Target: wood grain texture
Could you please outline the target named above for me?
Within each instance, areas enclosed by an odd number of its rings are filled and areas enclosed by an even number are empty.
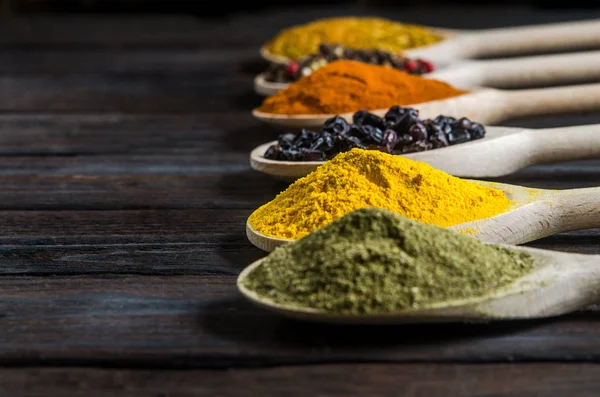
[[[12,99],[0,103],[0,112],[19,112],[42,113],[49,112],[80,113],[93,112],[173,114],[230,113],[233,105],[235,110],[241,111],[247,108],[247,95],[252,89],[250,85],[246,85],[246,78],[237,76],[225,79],[213,73],[202,74],[191,72],[185,76],[181,74],[135,74],[125,72],[121,73],[107,73],[96,75],[85,75],[77,74],[66,76],[16,75],[0,76],[0,97]]]
[[[254,121],[250,115],[240,111],[233,111],[236,117],[224,114],[178,115],[130,115],[117,113],[105,115],[90,114],[76,115],[29,114],[25,115],[8,114],[0,115],[0,156],[50,156],[145,155],[202,156],[210,155],[213,159],[222,156],[243,155],[245,159],[231,162],[237,165],[246,165],[248,152],[254,145],[276,137],[279,132]]]
[[[132,276],[107,274],[93,277],[3,277],[0,282],[3,298],[0,302],[0,362],[4,365],[85,366],[199,368],[253,367],[271,365],[367,361],[372,362],[416,362],[595,361],[600,358],[598,308],[593,308],[554,319],[483,324],[447,324],[441,333],[438,325],[374,326],[370,327],[321,325],[288,320],[251,306],[242,300],[234,286],[234,276],[189,275],[185,276]]]
[[[593,364],[566,365],[562,364],[523,364],[519,365],[501,364],[478,365],[420,364],[331,364],[315,366],[298,366],[258,369],[221,371],[109,370],[95,369],[55,368],[7,369],[0,371],[0,392],[7,396],[27,395],[33,397],[60,396],[64,390],[70,390],[71,397],[130,396],[225,397],[266,396],[278,396],[303,397],[307,396],[338,397],[370,396],[487,397],[491,396],[552,397],[559,395],[568,395],[574,397],[594,397],[600,385],[598,380],[600,368]]]
[[[36,73],[50,75],[81,73],[157,73],[168,71],[172,74],[196,72],[197,73],[215,72],[241,74],[253,70],[262,70],[266,63],[256,59],[256,49],[250,48],[186,49],[158,49],[148,48],[127,50],[119,49],[94,50],[86,49],[75,51],[71,49],[49,49],[43,48],[33,51],[25,49],[4,49],[0,48],[0,72],[20,75]]]
[[[0,275],[26,275],[33,276],[119,274],[176,275],[235,276],[247,261],[260,258],[264,254],[250,245],[245,239],[243,225],[250,211],[228,211],[226,215],[217,210],[174,210],[156,211],[13,211],[1,213],[3,222],[3,234],[0,238]]]

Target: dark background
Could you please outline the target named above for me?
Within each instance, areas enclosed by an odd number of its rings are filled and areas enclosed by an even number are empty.
[[[504,4],[513,6],[518,5],[543,9],[574,9],[578,8],[593,9],[600,9],[600,0],[484,0],[376,0],[308,0],[288,2],[280,0],[256,0],[243,2],[237,1],[231,2],[223,1],[189,0],[185,1],[181,0],[70,0],[0,0],[0,16],[16,14],[39,13],[144,13],[186,13],[193,14],[199,17],[216,18],[221,18],[242,12],[249,13],[270,8],[298,7],[303,5],[312,7],[336,5],[344,5],[374,7],[388,7],[396,9],[400,7],[408,7],[431,6],[437,5],[446,6],[454,4],[459,5],[496,6]]]

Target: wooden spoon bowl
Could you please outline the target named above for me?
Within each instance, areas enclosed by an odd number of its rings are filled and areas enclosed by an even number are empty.
[[[514,202],[509,211],[490,218],[482,219],[453,226],[448,228],[462,232],[489,243],[496,243],[516,245],[532,241],[558,233],[566,231],[600,227],[600,188],[572,189],[560,191],[528,188],[521,186],[472,180],[472,182],[504,191],[508,198]],[[269,253],[279,246],[294,241],[267,236],[258,232],[247,222],[246,227],[246,233],[250,242],[257,247]]]
[[[532,53],[544,51],[554,51],[567,50],[573,48],[592,48],[600,45],[600,19],[591,20],[493,29],[473,30],[455,30],[432,27],[428,28],[446,38],[434,44],[406,50],[402,53],[410,58],[420,58],[427,59],[437,64],[450,64],[459,59],[464,59]],[[289,62],[289,58],[270,53],[264,45],[260,50],[261,56],[268,61],[285,64]]]
[[[458,118],[465,117],[483,124],[491,125],[504,120],[520,117],[548,114],[575,113],[594,111],[600,110],[600,83],[547,88],[516,90],[503,90],[487,88],[477,88],[465,94],[445,99],[423,103],[402,105],[408,107],[412,107],[418,110],[422,119],[433,118],[441,114]],[[315,128],[320,128],[327,119],[336,116],[332,114],[296,115],[289,115],[266,113],[253,109],[252,115],[263,122],[288,129]],[[368,110],[379,116],[383,116],[389,109]],[[338,115],[351,122],[354,111]]]
[[[462,322],[487,322],[493,320],[506,320],[540,318],[560,315],[596,303],[600,295],[600,289],[596,288],[600,280],[600,256],[565,253],[524,247],[510,247],[531,255],[535,262],[535,268],[531,273],[492,293],[476,298],[441,302],[424,308],[403,310],[394,313],[357,315],[334,314],[312,309],[279,304],[258,295],[244,286],[243,281],[252,271],[261,265],[262,259],[245,268],[237,278],[237,287],[244,297],[254,304],[288,317],[317,322],[347,324],[384,324]]]
[[[457,145],[415,153],[405,154],[404,157],[427,163],[433,167],[462,178],[486,178],[503,176],[511,174],[530,165],[600,157],[600,124],[560,128],[544,129],[529,129],[505,127],[486,127],[486,134],[484,138]],[[294,180],[307,175],[321,165],[324,161],[281,161],[266,159],[264,155],[267,149],[278,141],[272,141],[259,146],[250,153],[250,162],[253,169],[284,180]]]

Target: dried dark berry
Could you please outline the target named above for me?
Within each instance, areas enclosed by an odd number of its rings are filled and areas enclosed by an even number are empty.
[[[326,120],[323,126],[323,131],[334,134],[345,134],[349,130],[350,126],[345,119],[339,116],[336,116],[327,120]]]
[[[278,142],[281,147],[289,147],[293,145],[296,137],[296,135],[292,133],[287,133],[280,135],[278,139]]]
[[[450,116],[439,115],[432,121],[437,124],[452,124],[456,122],[456,119]]]
[[[279,136],[278,143],[268,148],[263,157],[275,160],[300,161],[322,161],[330,159],[336,155],[354,148],[371,149],[393,154],[404,154],[440,148],[482,138],[485,134],[484,126],[464,118],[457,119],[446,116],[439,116],[434,119],[421,120],[418,116],[418,111],[411,108],[396,107],[389,109],[383,119],[366,111],[355,112],[352,125],[339,116],[328,119],[319,132],[305,129],[298,133],[287,133]]]
[[[423,71],[424,74],[430,73],[434,71],[434,64],[429,61],[420,59],[418,62],[421,64]]]
[[[279,155],[281,152],[281,148],[277,145],[271,145],[267,150],[264,155],[264,157],[269,159],[280,160],[280,156]]]
[[[458,129],[456,129],[446,135],[448,140],[449,144],[452,145],[463,143],[468,141],[471,140],[471,136],[468,130]]]
[[[398,137],[397,132],[391,129],[388,129],[384,131],[384,132],[382,140],[382,146],[383,144],[387,148],[388,152],[391,152],[394,148],[395,147],[398,140]]]
[[[462,129],[468,130],[471,126],[471,121],[466,118],[463,117],[456,121],[455,126]]]
[[[332,144],[329,146],[327,141],[327,137],[322,136],[318,138],[312,143],[312,144],[310,148],[311,151],[315,151],[324,152],[331,148]]]
[[[421,123],[417,122],[410,126],[408,130],[408,134],[412,137],[414,141],[422,141],[426,140],[428,136],[426,127]]]
[[[408,116],[413,119],[418,119],[418,110],[411,108],[405,108],[397,106],[392,106],[384,116],[385,123],[390,124],[398,124]]]
[[[398,136],[398,137],[394,150],[397,150],[402,151],[404,147],[409,145],[413,143],[413,139],[410,135],[406,134],[405,134]]]
[[[328,154],[328,159],[336,155],[336,154],[348,151],[354,147],[357,147],[360,142],[359,140],[355,141],[351,140],[351,137],[344,136],[340,135],[336,135],[333,146]]]
[[[377,144],[381,144],[383,139],[383,131],[379,128],[376,127],[372,125],[366,124],[368,125],[363,125],[360,127],[364,133],[369,139],[370,137],[370,142]]]
[[[297,135],[295,140],[293,144],[296,146],[304,146],[308,147],[310,143],[314,140],[318,133],[307,129],[302,129],[300,133],[300,134]]]
[[[446,134],[442,132],[438,132],[440,133],[430,134],[429,137],[429,141],[434,149],[437,148],[445,147],[449,145]]]
[[[409,60],[411,61],[406,62],[404,66],[405,70],[406,71],[410,73],[416,71],[418,67],[418,65],[417,61],[413,60]]]
[[[364,130],[359,126],[355,125],[354,125],[349,128],[349,129],[346,134],[346,135],[350,137],[354,137],[360,140],[362,140],[368,138],[368,136]]]
[[[383,129],[385,128],[385,121],[381,118],[376,115],[363,110],[356,112],[353,116],[353,123],[357,126],[363,126],[367,125],[372,126],[376,128]]]
[[[334,46],[330,46],[325,43],[320,43],[319,48],[319,54],[325,55],[325,56],[333,53],[333,50]]]
[[[472,122],[470,132],[471,130],[471,135],[472,139],[479,139],[484,137],[485,133],[485,129],[482,124],[477,123],[473,123]]]
[[[290,61],[286,66],[285,72],[287,76],[291,79],[296,79],[300,70],[300,65],[298,62],[294,61]]]
[[[366,110],[359,110],[353,114],[352,121],[352,122],[355,126],[359,126],[363,124],[363,122],[364,118],[370,113]]]

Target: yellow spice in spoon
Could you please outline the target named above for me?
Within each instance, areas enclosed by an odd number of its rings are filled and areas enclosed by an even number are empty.
[[[452,176],[425,163],[373,150],[365,150],[355,148],[334,158],[320,166],[313,172],[295,182],[273,200],[257,209],[247,220],[254,230],[267,236],[286,239],[298,239],[357,209],[371,207],[387,209],[406,217],[423,223],[446,227],[497,215],[508,210],[513,202],[507,198],[503,191],[483,186]]]
[[[409,24],[404,24],[381,18],[365,17],[339,17],[333,18],[320,19],[307,24],[294,26],[283,30],[265,46],[271,54],[283,56],[292,59],[297,59],[307,55],[317,53],[320,43],[341,44],[347,47],[358,49],[377,49],[393,53],[397,53],[403,50],[436,43],[444,38],[422,26]]]

